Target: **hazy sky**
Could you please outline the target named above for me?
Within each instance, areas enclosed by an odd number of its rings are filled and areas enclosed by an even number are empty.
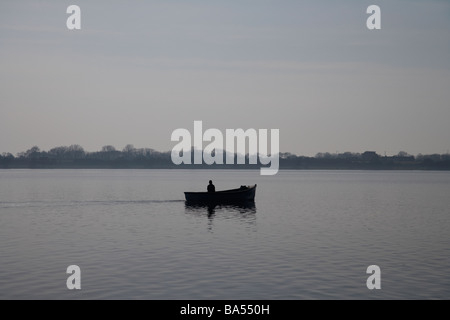
[[[280,149],[302,155],[313,155],[318,152],[361,152],[369,150],[390,154],[403,150],[412,153],[446,153],[450,147],[450,1],[350,0],[310,1],[288,0],[158,1],[0,1],[0,152],[18,153],[36,145],[45,150],[60,145],[80,144],[90,152],[110,144],[121,150],[127,143],[169,152],[176,143],[170,140],[172,131],[178,128],[193,130],[193,120],[202,120],[205,128],[253,128],[280,129]],[[81,6],[81,31],[71,31],[66,28],[67,8],[71,3]],[[368,31],[366,9],[371,3],[381,6],[381,30]]]

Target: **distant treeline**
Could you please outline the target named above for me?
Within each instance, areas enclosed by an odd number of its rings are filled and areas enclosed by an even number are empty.
[[[155,169],[182,168],[194,169],[198,168],[207,169],[259,169],[261,165],[250,165],[247,157],[245,166],[241,164],[227,165],[183,165],[176,165],[172,163],[170,152],[160,152],[153,149],[145,148],[138,149],[129,144],[121,151],[117,150],[112,146],[104,146],[101,151],[93,152],[87,152],[79,145],[55,147],[48,151],[41,151],[39,147],[35,146],[24,152],[20,152],[15,156],[10,153],[4,153],[0,155],[0,168],[94,168],[151,168]],[[388,170],[450,170],[450,154],[410,155],[403,151],[394,156],[382,156],[372,151],[361,153],[346,152],[342,153],[319,153],[314,157],[299,156],[291,153],[280,153],[280,169],[353,169]]]

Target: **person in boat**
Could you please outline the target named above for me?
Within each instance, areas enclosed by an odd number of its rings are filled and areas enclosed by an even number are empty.
[[[207,187],[207,191],[210,192],[215,192],[215,187],[212,182],[212,180],[209,180],[209,185]]]

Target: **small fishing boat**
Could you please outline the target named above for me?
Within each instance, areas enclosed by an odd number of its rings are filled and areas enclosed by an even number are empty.
[[[232,203],[253,202],[255,197],[256,188],[256,184],[253,186],[241,186],[240,188],[213,192],[185,192],[185,197],[187,202],[192,203]]]

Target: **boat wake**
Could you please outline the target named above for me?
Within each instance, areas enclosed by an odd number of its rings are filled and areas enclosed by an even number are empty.
[[[184,203],[186,200],[92,200],[88,201],[35,201],[13,202],[0,202],[0,208],[26,208],[53,207],[61,207],[84,206],[109,205],[119,205],[142,204],[153,204],[176,203]]]

